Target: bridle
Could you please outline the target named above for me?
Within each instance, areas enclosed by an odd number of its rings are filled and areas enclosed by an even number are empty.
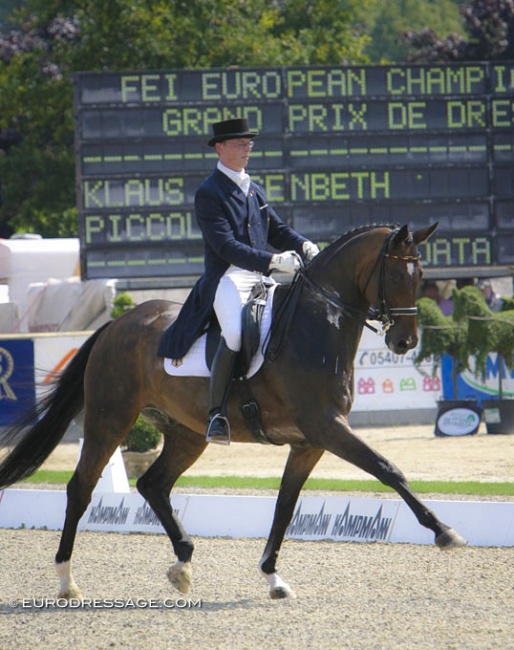
[[[416,316],[418,312],[418,307],[392,307],[388,305],[385,288],[386,266],[386,259],[392,259],[415,263],[419,261],[419,255],[409,255],[401,256],[392,254],[388,252],[390,242],[399,230],[394,228],[388,235],[384,241],[366,282],[363,293],[365,293],[378,264],[379,266],[379,275],[377,304],[365,312],[341,301],[338,297],[315,283],[308,275],[306,267],[302,266],[298,273],[316,293],[322,296],[331,306],[348,315],[357,316],[365,320],[364,325],[376,333],[385,334],[394,324],[394,316]],[[381,332],[367,321],[379,321],[382,327]]]

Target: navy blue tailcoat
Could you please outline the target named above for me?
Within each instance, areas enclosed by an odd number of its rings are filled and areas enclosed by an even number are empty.
[[[195,196],[195,207],[198,223],[204,237],[204,272],[192,289],[177,318],[163,335],[158,351],[158,355],[180,360],[187,352],[196,339],[207,329],[215,316],[213,306],[215,294],[221,278],[230,265],[268,275],[271,257],[270,246],[277,251],[294,250],[303,256],[302,245],[307,240],[284,223],[268,203],[262,187],[251,181],[247,198],[235,182],[217,168],[200,186]]]

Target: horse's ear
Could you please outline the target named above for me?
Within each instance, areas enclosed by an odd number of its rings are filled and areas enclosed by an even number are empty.
[[[393,238],[392,243],[393,246],[398,246],[402,244],[410,239],[410,234],[408,226],[404,225],[397,231]]]
[[[434,233],[440,223],[436,222],[435,224],[424,229],[413,232],[413,240],[416,245],[425,241]]]

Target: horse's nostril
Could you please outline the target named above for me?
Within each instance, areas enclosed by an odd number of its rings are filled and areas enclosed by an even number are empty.
[[[397,343],[397,352],[400,354],[402,354],[406,352],[409,348],[407,342],[404,340],[402,340]]]

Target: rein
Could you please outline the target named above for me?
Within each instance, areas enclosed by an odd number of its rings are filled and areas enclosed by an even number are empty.
[[[370,272],[364,288],[365,292],[378,264],[380,263],[378,293],[378,307],[373,307],[365,313],[361,310],[341,301],[338,297],[316,284],[308,275],[305,267],[301,267],[299,273],[304,280],[333,307],[344,313],[365,319],[364,325],[377,334],[385,334],[394,324],[394,316],[416,316],[418,312],[418,307],[400,307],[396,308],[388,306],[385,291],[385,259],[392,259],[413,262],[419,261],[419,256],[410,255],[404,256],[393,255],[387,252],[391,240],[398,231],[393,229],[390,234],[385,238],[376,260]],[[368,322],[370,319],[380,322],[382,326],[382,332]]]
[[[376,334],[384,335],[394,324],[394,316],[416,316],[418,312],[417,307],[406,307],[394,308],[388,306],[385,294],[385,259],[392,259],[410,262],[417,262],[420,258],[414,255],[402,256],[393,255],[387,252],[391,240],[399,230],[394,228],[385,239],[369,275],[364,288],[365,292],[378,264],[380,264],[378,294],[378,307],[372,307],[367,312],[341,301],[339,297],[315,283],[308,275],[307,268],[303,264],[294,277],[290,288],[284,300],[273,319],[271,327],[263,346],[263,350],[267,360],[273,361],[278,355],[291,325],[293,316],[302,288],[306,284],[310,287],[330,305],[342,313],[363,321],[365,326]],[[382,327],[381,331],[371,324],[368,320],[374,320],[380,322]]]

